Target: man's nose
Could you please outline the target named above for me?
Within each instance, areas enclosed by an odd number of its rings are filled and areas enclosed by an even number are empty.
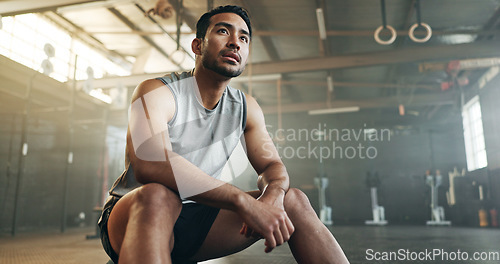
[[[227,43],[227,47],[238,50],[240,50],[240,46],[238,42],[238,36],[234,34],[232,34],[229,38],[228,42]]]

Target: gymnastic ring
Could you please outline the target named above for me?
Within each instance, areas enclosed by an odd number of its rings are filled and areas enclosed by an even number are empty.
[[[414,41],[414,42],[421,43],[427,42],[431,37],[432,35],[432,30],[430,26],[428,24],[424,23],[419,23],[421,24],[415,23],[410,27],[408,35],[409,35],[410,39]],[[423,38],[416,38],[414,34],[415,29],[419,27],[420,25],[424,27],[426,29],[427,33],[427,35]]]
[[[388,45],[392,44],[395,40],[397,36],[397,32],[396,31],[392,26],[388,25],[385,26],[385,28],[389,29],[391,33],[391,37],[390,39],[385,41],[381,39],[380,39],[379,35],[380,33],[384,28],[384,26],[382,25],[375,30],[374,34],[374,38],[376,42],[382,45]]]

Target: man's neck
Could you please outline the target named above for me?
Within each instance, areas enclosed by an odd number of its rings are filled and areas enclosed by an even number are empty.
[[[199,65],[200,67],[196,67],[193,74],[195,77],[199,90],[201,98],[201,102],[205,108],[209,109],[213,109],[217,104],[222,96],[226,87],[230,83],[230,78],[224,77],[218,74]]]

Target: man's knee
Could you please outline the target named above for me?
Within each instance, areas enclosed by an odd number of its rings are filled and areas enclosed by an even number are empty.
[[[290,188],[285,196],[284,206],[288,214],[293,213],[299,213],[304,214],[302,213],[310,211],[314,212],[313,208],[312,207],[306,194],[301,191],[301,190],[294,188]]]
[[[150,183],[142,186],[135,192],[134,196],[134,204],[142,208],[150,208],[154,211],[161,211],[161,209],[166,209],[173,213],[180,213],[182,206],[181,200],[176,193],[171,190],[160,184],[154,183]]]

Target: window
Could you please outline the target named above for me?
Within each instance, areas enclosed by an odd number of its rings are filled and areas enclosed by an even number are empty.
[[[473,98],[463,106],[462,113],[464,133],[465,146],[467,163],[468,171],[471,171],[482,168],[487,166],[487,158],[486,154],[484,137],[482,120],[480,103],[478,98],[480,97],[476,96]]]
[[[42,16],[37,14],[25,14],[15,16],[2,18],[3,27],[0,31],[0,54],[31,68],[38,71],[42,71],[41,64],[47,57],[44,52],[44,46],[47,42],[55,48],[55,57],[50,59],[54,70],[49,76],[64,83],[73,77],[74,61],[75,55],[79,55],[76,67],[76,80],[87,80],[87,68],[91,67],[94,73],[94,78],[100,78],[107,75],[117,75],[121,76],[130,74],[130,70],[122,67],[113,62],[104,55],[80,41],[71,37],[69,33]]]

